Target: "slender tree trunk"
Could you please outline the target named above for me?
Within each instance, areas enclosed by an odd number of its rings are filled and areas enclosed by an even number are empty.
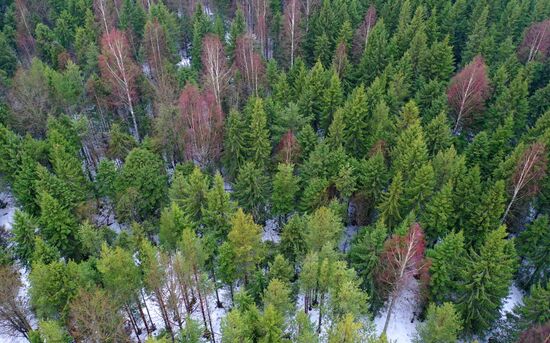
[[[209,307],[208,296],[207,294],[204,298],[207,316],[211,334],[211,339],[213,343],[216,343],[212,323],[210,310]]]
[[[194,271],[195,285],[197,290],[199,301],[201,312],[205,328],[207,331],[209,330],[206,317],[202,295],[200,290],[200,286],[199,281],[197,275],[196,269],[194,268],[193,267]]]
[[[308,314],[309,298],[309,291],[306,291],[304,295],[304,310],[305,314]]]
[[[230,288],[230,293],[232,305],[232,306],[236,305],[234,303],[234,287],[232,281],[229,286]]]
[[[317,331],[320,335],[321,331],[322,317],[323,312],[323,308],[324,298],[325,294],[323,292],[320,297],[319,306],[319,312],[318,323],[318,327]]]
[[[145,297],[143,291],[144,290],[140,290],[141,296],[147,313],[148,319],[149,317],[149,321],[151,324],[151,330],[154,331],[156,330],[156,326],[154,322],[152,320],[149,309],[148,308]]]
[[[137,305],[140,315],[145,326],[148,334],[149,335],[151,334],[151,330],[148,324],[140,302],[138,298],[137,301]]]
[[[132,326],[136,335],[136,336],[138,343],[141,343],[140,337],[139,337],[141,332],[137,326],[137,324],[130,309],[128,305],[125,306],[127,312]]]
[[[216,303],[217,308],[223,308],[223,304],[220,300],[219,295],[217,284],[217,281],[214,269],[213,267],[211,272],[213,280],[217,304]]]
[[[387,332],[387,329],[390,321],[391,315],[395,301],[396,296],[392,296],[388,309],[388,312],[385,320],[384,327],[382,332],[383,334]]]
[[[170,325],[170,320],[166,306],[160,289],[156,288],[155,291],[156,296],[159,303],[159,305],[163,319],[165,323],[166,328],[169,332],[172,338],[172,342],[174,340],[174,336],[171,324]]]

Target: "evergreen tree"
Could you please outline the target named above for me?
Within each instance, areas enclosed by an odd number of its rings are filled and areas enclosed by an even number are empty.
[[[460,285],[460,275],[464,267],[466,250],[464,244],[464,235],[462,230],[458,232],[452,232],[448,234],[438,243],[431,249],[426,252],[431,261],[430,270],[430,297],[435,303],[440,304],[447,302],[456,302]]]
[[[354,244],[352,244],[349,254],[350,263],[362,281],[362,285],[368,294],[375,294],[374,281],[374,272],[378,266],[379,256],[382,251],[384,242],[387,236],[387,229],[381,222],[377,222],[374,227],[369,227],[363,228],[355,239]]]
[[[157,155],[146,149],[140,148],[136,148],[130,152],[116,180],[117,200],[117,211],[125,213],[122,217],[126,219],[143,220],[148,216],[156,213],[164,200],[166,195],[167,178],[164,166],[161,160]],[[121,206],[128,204],[132,209],[130,214]],[[140,196],[134,198],[130,197],[135,192]]]
[[[224,151],[223,162],[227,169],[230,176],[236,177],[237,172],[244,162],[246,157],[246,122],[241,113],[233,109],[229,114],[227,119],[224,143]]]
[[[457,341],[459,333],[462,329],[461,319],[454,306],[452,303],[445,303],[439,306],[432,304],[428,307],[426,318],[424,322],[417,325],[417,337],[415,337],[414,341],[420,343],[452,343]]]
[[[548,284],[535,284],[530,288],[529,295],[524,298],[523,304],[517,306],[513,311],[519,315],[519,325],[522,330],[524,330],[534,325],[542,325],[546,323],[550,320],[550,312],[547,305],[550,303],[550,290]]]
[[[494,230],[500,226],[500,221],[504,212],[505,206],[505,188],[503,180],[499,180],[493,185],[491,185],[483,192],[479,206],[475,208],[470,222],[468,222],[464,228],[466,241],[468,245],[479,246],[484,242],[486,234]]]
[[[343,107],[344,145],[347,151],[354,156],[358,157],[362,157],[366,154],[365,138],[367,135],[367,112],[368,106],[364,87],[361,85],[355,89],[354,89],[344,104]]]
[[[277,171],[273,178],[272,207],[272,214],[285,217],[295,209],[295,204],[296,194],[298,190],[298,179],[294,174],[294,165],[290,164],[278,164]]]
[[[290,282],[294,275],[294,268],[290,265],[289,261],[286,260],[283,255],[277,254],[272,262],[269,263],[269,271],[268,275],[270,280],[277,279],[282,282],[290,284]]]
[[[323,113],[324,97],[327,90],[327,74],[323,66],[319,60],[308,73],[303,85],[301,93],[298,102],[301,115],[313,122],[316,127],[320,127]]]
[[[390,47],[388,43],[389,42],[388,33],[383,19],[379,19],[369,35],[368,41],[359,63],[356,69],[356,75],[357,83],[361,83],[368,85],[383,71],[390,59]]]
[[[305,256],[307,249],[305,241],[306,223],[305,219],[299,215],[295,214],[290,219],[283,227],[281,234],[281,241],[279,247],[283,255],[295,266]]]
[[[426,127],[426,143],[430,156],[434,156],[440,151],[447,149],[452,145],[453,139],[450,127],[447,120],[447,115],[443,112],[442,112],[430,121]]]
[[[184,212],[195,225],[199,225],[202,221],[203,213],[202,214],[203,205],[206,201],[209,184],[208,176],[203,174],[201,170],[197,167],[195,167],[190,175],[184,178],[178,193],[179,193],[180,199],[178,202]],[[175,186],[171,189],[175,192]]]
[[[161,213],[159,227],[159,241],[161,245],[170,250],[175,250],[184,229],[191,226],[189,218],[174,201],[170,205],[163,209]]]
[[[487,234],[486,238],[478,253],[473,250],[463,273],[464,282],[460,288],[460,296],[458,300],[458,306],[464,320],[464,327],[467,332],[478,333],[488,329],[499,316],[503,298],[508,294],[508,289],[511,284],[516,265],[516,256],[513,240],[504,240],[507,235],[504,225]]]
[[[262,258],[263,253],[262,249],[261,236],[262,231],[260,226],[254,223],[252,216],[244,213],[242,209],[238,209],[232,220],[232,225],[231,230],[228,235],[228,242],[234,253],[234,262],[237,268],[237,275],[241,276],[245,283],[245,285],[248,284],[250,276],[256,265]]]
[[[206,195],[206,204],[203,204],[203,210],[202,208],[204,228],[206,233],[214,235],[218,242],[222,242],[226,237],[231,227],[231,219],[236,209],[236,205],[230,198],[230,194],[226,192],[223,177],[218,171],[214,177],[212,186]]]
[[[272,305],[276,311],[284,316],[288,315],[293,309],[293,304],[291,303],[290,296],[291,291],[289,288],[288,284],[274,277],[269,283],[263,295],[263,299],[264,307],[266,308]]]
[[[547,248],[550,243],[549,221],[547,214],[537,218],[534,222],[529,225],[525,231],[521,232],[517,240],[517,248],[519,256],[521,256],[523,260],[520,271],[520,274],[523,284],[528,287],[536,283],[544,284],[548,282],[550,263],[550,253]]]
[[[430,163],[426,163],[414,172],[414,175],[404,190],[405,205],[407,209],[416,211],[424,209],[424,205],[431,196],[435,185],[435,177],[433,168]]]
[[[333,122],[333,116],[337,108],[342,104],[343,100],[343,92],[341,82],[336,72],[333,72],[324,91],[322,99],[320,119],[320,128],[327,131],[331,122]]]
[[[198,4],[195,9],[192,20],[192,32],[191,65],[194,70],[199,71],[201,67],[202,63],[201,61],[202,43],[204,36],[211,31],[211,24],[210,20],[204,11],[202,5]]]
[[[430,200],[426,205],[426,207],[421,217],[421,221],[425,229],[428,242],[434,242],[443,237],[452,230],[455,222],[453,203],[453,188],[451,182],[447,182]]]
[[[264,219],[266,211],[265,206],[269,196],[269,180],[262,170],[251,162],[246,162],[241,168],[234,187],[234,195],[239,205],[248,212],[250,212],[256,220]]]
[[[249,102],[247,109],[250,125],[249,131],[246,140],[248,148],[247,155],[247,160],[255,163],[258,167],[263,168],[267,166],[271,151],[271,146],[269,136],[269,131],[267,127],[267,116],[262,99],[258,98],[252,98]]]
[[[338,240],[343,230],[343,226],[341,220],[336,213],[329,208],[325,207],[321,207],[308,217],[307,224],[307,231],[305,239],[309,251],[318,252],[326,245],[335,248]]]
[[[46,241],[59,250],[63,256],[70,257],[78,256],[77,235],[78,226],[76,220],[67,210],[62,207],[60,203],[49,194],[44,192],[40,194],[39,199],[41,214],[39,221],[41,225],[41,231]]]
[[[378,206],[378,209],[380,216],[379,220],[392,230],[396,225],[400,223],[402,219],[403,195],[403,180],[401,172],[397,172],[392,181],[387,191],[382,194],[381,201]]]
[[[14,216],[14,220],[12,228],[13,240],[16,244],[14,246],[14,254],[25,266],[29,266],[32,258],[33,252],[35,249],[34,245],[35,241],[37,225],[35,218],[29,214],[25,212],[17,210]]]
[[[453,201],[456,217],[456,222],[455,226],[459,228],[466,228],[474,215],[474,211],[480,205],[480,195],[482,190],[481,186],[480,173],[479,167],[476,165],[468,170],[464,173],[459,174],[455,184],[453,197]]]

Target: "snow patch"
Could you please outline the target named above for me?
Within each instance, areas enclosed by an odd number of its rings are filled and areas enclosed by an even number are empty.
[[[508,296],[504,300],[503,305],[500,312],[503,319],[506,319],[506,314],[512,312],[514,308],[518,305],[523,305],[523,294],[521,290],[514,284],[512,284],[509,289]]]
[[[4,227],[8,231],[12,229],[12,226],[14,218],[15,210],[17,209],[15,199],[9,190],[4,192],[0,193],[0,205],[4,207],[0,209],[0,227]]]
[[[349,251],[351,247],[351,243],[353,239],[357,233],[359,228],[359,226],[352,225],[348,225],[347,227],[346,225],[344,232],[343,231],[343,236],[339,244],[339,250],[345,253],[349,252]]]
[[[271,219],[267,220],[263,230],[262,239],[263,242],[268,241],[270,241],[277,244],[280,242],[280,236],[278,230],[278,223],[277,219]]]
[[[418,281],[412,279],[407,288],[402,291],[400,296],[396,301],[393,308],[389,324],[386,332],[388,340],[398,343],[410,343],[415,335],[416,333],[416,326],[418,322],[416,316],[419,312],[417,297],[419,289]],[[374,320],[376,328],[376,332],[379,336],[382,333],[389,308],[385,307]]]
[[[189,57],[183,56],[182,55],[180,62],[177,63],[177,66],[181,68],[189,68],[191,65],[191,59]]]

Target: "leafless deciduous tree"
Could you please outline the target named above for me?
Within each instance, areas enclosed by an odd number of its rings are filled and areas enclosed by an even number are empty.
[[[550,18],[544,21],[532,24],[526,31],[523,41],[519,47],[518,52],[520,58],[528,63],[538,58],[542,60],[546,59],[550,54]]]
[[[210,34],[204,37],[203,42],[202,49],[203,77],[206,87],[212,91],[216,100],[217,104],[221,106],[223,94],[227,87],[231,70],[227,67],[226,58],[222,43],[217,35]]]
[[[297,53],[302,36],[301,31],[301,18],[302,14],[299,0],[288,0],[285,6],[284,13],[284,18],[282,34],[282,41],[290,66],[293,66],[295,57]]]
[[[32,329],[29,320],[31,313],[30,307],[24,296],[20,296],[20,290],[22,286],[19,273],[11,266],[0,266],[0,333],[13,337],[20,337],[29,338],[29,333]]]
[[[452,78],[447,92],[448,102],[455,117],[455,122],[453,132],[457,135],[463,127],[464,128],[473,115],[482,111],[484,107],[484,104],[489,95],[489,83],[485,63],[482,57],[478,55],[471,62]]]
[[[140,139],[136,115],[134,111],[133,102],[136,95],[136,87],[135,82],[139,72],[139,68],[131,57],[128,42],[124,33],[113,28],[109,33],[104,33],[101,41],[102,45],[102,53],[99,58],[99,62],[102,76],[111,88],[111,92],[115,104],[119,106],[124,106],[130,114],[134,131],[135,138],[139,141]]]
[[[540,189],[540,181],[544,178],[546,174],[547,158],[545,145],[541,143],[533,143],[522,154],[517,164],[509,183],[510,185],[510,200],[507,206],[501,222],[504,222],[514,204],[520,199],[536,195]]]
[[[364,17],[363,21],[356,31],[354,36],[353,45],[353,58],[357,61],[360,59],[367,45],[369,37],[373,27],[376,23],[377,18],[377,14],[375,6],[371,5],[368,10]]]
[[[388,297],[389,301],[387,315],[385,321],[383,332],[386,332],[391,316],[394,304],[404,290],[414,278],[427,279],[427,274],[428,266],[424,258],[425,250],[425,237],[422,229],[418,223],[414,223],[409,229],[406,235],[402,236],[395,234],[385,243],[383,251],[380,257],[379,267],[376,274],[376,281],[381,292]]]
[[[223,114],[221,108],[217,103],[212,92],[208,90],[200,92],[196,86],[188,84],[181,93],[179,101],[182,124],[184,130],[185,150],[187,158],[193,161],[203,167],[216,160],[219,156],[221,149],[221,143],[223,135]]]
[[[247,94],[251,94],[257,96],[259,92],[260,86],[263,82],[263,78],[265,73],[265,65],[260,55],[254,50],[254,40],[252,36],[248,34],[246,34],[237,39],[237,45],[235,62],[237,68],[240,72],[244,80],[246,90]]]

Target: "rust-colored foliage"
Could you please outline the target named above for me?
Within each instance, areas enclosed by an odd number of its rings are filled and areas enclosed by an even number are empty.
[[[473,60],[451,79],[451,82],[447,92],[448,102],[454,117],[455,124],[453,131],[456,135],[471,122],[473,115],[480,113],[484,108],[484,104],[490,93],[488,80],[485,62],[479,54]]]
[[[374,5],[370,5],[361,24],[357,29],[354,36],[353,45],[353,57],[355,61],[359,61],[367,45],[370,33],[371,33],[372,29],[376,23],[377,18],[377,14],[376,9]]]
[[[288,164],[293,163],[297,163],[300,157],[301,147],[294,134],[290,129],[282,136],[276,150],[277,152],[277,157],[278,161],[284,163]]]
[[[541,186],[540,181],[546,176],[547,157],[546,148],[544,144],[537,142],[528,147],[523,153],[516,166],[509,183],[510,184],[509,191],[511,197],[501,222],[504,222],[511,209],[516,201],[526,197],[531,197],[535,195],[539,192]]]
[[[227,67],[226,58],[222,43],[217,35],[210,34],[205,36],[203,40],[202,51],[203,79],[207,88],[212,91],[218,105],[221,105],[223,94],[227,87],[231,70]]]
[[[25,0],[16,0],[15,3],[17,28],[16,37],[16,42],[18,50],[22,52],[27,60],[29,63],[33,55],[35,43],[32,33],[34,32],[34,28],[30,22],[30,17],[31,13]]]
[[[209,90],[200,91],[195,85],[189,84],[183,89],[179,99],[181,127],[184,129],[185,152],[187,158],[203,167],[219,158],[223,133],[223,114],[220,106],[215,100],[213,93]]]
[[[254,50],[254,40],[252,36],[248,34],[246,34],[237,39],[236,56],[235,61],[237,69],[239,70],[245,84],[246,93],[250,95],[258,96],[260,87],[263,82],[265,71],[265,65],[260,55]]]
[[[410,286],[410,282],[414,282],[414,279],[420,279],[423,284],[428,283],[428,264],[425,259],[425,248],[426,244],[423,230],[418,223],[413,223],[409,229],[406,235],[402,236],[395,234],[385,242],[383,252],[381,253],[379,267],[376,274],[376,280],[379,290],[383,296],[389,298],[390,302],[384,330],[385,331],[388,325],[395,300],[397,299],[403,290]]]
[[[108,33],[104,33],[101,40],[102,53],[99,57],[99,63],[102,77],[110,87],[112,98],[115,105],[125,107],[130,113],[134,129],[134,135],[139,142],[139,135],[137,123],[133,107],[133,102],[136,96],[136,79],[140,70],[130,55],[130,51],[127,39],[123,32],[114,29]]]
[[[296,54],[298,50],[302,36],[301,29],[300,30],[302,12],[301,12],[299,0],[288,0],[285,6],[284,13],[284,17],[282,33],[282,44],[285,50],[285,54],[289,62],[290,66],[293,66]]]
[[[165,78],[164,61],[168,53],[164,29],[155,17],[152,22],[148,22],[145,27],[144,38],[144,47],[146,52],[148,67],[149,65],[150,75],[157,85],[162,83]]]
[[[522,42],[518,49],[518,54],[521,60],[525,61],[527,63],[537,59],[544,60],[550,56],[550,19],[533,24],[527,29]]]

